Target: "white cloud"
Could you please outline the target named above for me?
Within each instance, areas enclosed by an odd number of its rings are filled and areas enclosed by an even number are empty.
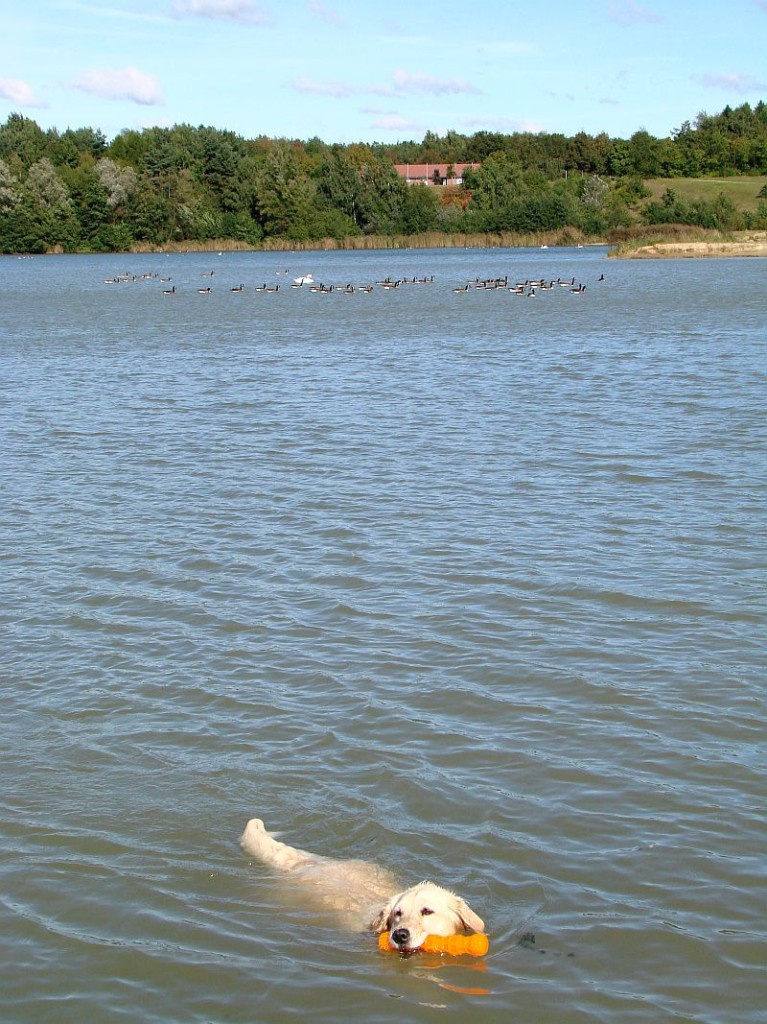
[[[515,119],[503,116],[477,116],[457,118],[456,122],[460,127],[475,131],[494,131],[504,133],[524,132],[537,133],[544,130],[541,125],[524,119]]]
[[[660,23],[664,21],[663,16],[630,0],[615,0],[609,4],[609,16],[612,21],[624,26],[630,26],[639,23]]]
[[[364,92],[382,96],[401,98],[406,95],[416,93],[426,93],[438,96],[462,93],[476,94],[481,91],[466,81],[454,79],[439,79],[420,72],[410,72],[400,69],[393,73],[393,84],[377,85],[358,88],[337,80],[314,80],[305,75],[290,83],[295,91],[320,95],[336,98],[345,98]]]
[[[335,98],[346,98],[354,94],[355,90],[347,84],[335,80],[319,81],[312,80],[305,76],[291,82],[292,88],[297,92],[313,94]]]
[[[0,98],[4,98],[10,100],[13,104],[23,107],[45,107],[44,102],[38,99],[32,87],[22,80],[10,78],[0,78]]]
[[[476,94],[481,91],[470,83],[459,79],[440,79],[421,72],[409,72],[399,68],[393,74],[394,86],[397,92],[422,92],[437,95],[443,95],[463,93]]]
[[[397,91],[391,85],[374,85],[369,87],[366,91],[379,96],[388,97],[394,97],[398,95]]]
[[[368,127],[372,129],[388,131],[422,133],[423,131],[422,126],[399,115],[395,114],[382,114],[370,123]]]
[[[174,14],[179,17],[198,17],[233,22],[243,24],[252,24],[264,26],[270,26],[274,23],[272,17],[259,5],[250,0],[174,0],[173,8]]]
[[[319,0],[309,0],[308,6],[311,14],[320,20],[332,25],[340,25],[342,20],[338,12]]]
[[[558,103],[562,103],[567,102],[572,103],[576,102],[576,95],[571,92],[561,92],[548,89],[542,90],[542,95],[549,97]]]
[[[696,76],[696,80],[706,87],[716,88],[741,94],[764,91],[767,87],[767,83],[757,80],[754,76],[742,74],[703,74]]]
[[[71,81],[72,88],[115,100],[124,100],[148,106],[164,103],[162,92],[157,77],[130,66],[120,69],[95,69],[84,72]]]

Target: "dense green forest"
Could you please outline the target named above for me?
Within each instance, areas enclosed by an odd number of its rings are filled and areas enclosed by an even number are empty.
[[[427,233],[549,232],[572,227],[585,237],[601,237],[613,230],[640,224],[681,223],[730,230],[767,227],[767,195],[763,189],[756,210],[742,211],[722,194],[714,200],[683,201],[673,191],[673,178],[767,174],[767,105],[763,101],[686,121],[670,138],[658,139],[641,129],[626,140],[605,135],[530,133],[427,134],[421,142],[335,145],[318,140],[245,139],[229,131],[185,125],[124,131],[110,141],[95,129],[42,130],[35,121],[14,112],[0,128],[0,252],[123,251],[136,246],[229,239],[255,247],[282,240],[295,243],[366,236],[386,237]],[[478,163],[458,186],[408,185],[395,173],[395,163]],[[669,178],[669,188],[660,199],[650,200],[643,179]]]

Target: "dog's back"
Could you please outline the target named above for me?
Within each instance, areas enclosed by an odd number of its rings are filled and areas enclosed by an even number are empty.
[[[300,885],[302,895],[306,902],[316,907],[332,910],[349,927],[357,929],[370,927],[371,921],[396,890],[398,884],[389,872],[377,865],[360,860],[337,860],[320,856],[285,844],[268,833],[262,820],[255,817],[249,821],[240,840],[242,848],[250,856]]]

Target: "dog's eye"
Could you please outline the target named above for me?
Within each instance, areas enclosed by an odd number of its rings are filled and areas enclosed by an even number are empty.
[[[398,918],[402,916],[402,912],[401,908],[396,908],[393,912],[393,917]]]
[[[422,908],[421,912],[421,916],[426,916],[431,915],[434,913],[432,909],[426,908]]]

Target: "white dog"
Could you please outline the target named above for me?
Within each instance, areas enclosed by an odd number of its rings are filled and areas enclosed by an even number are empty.
[[[315,855],[280,842],[267,832],[262,819],[255,818],[249,821],[241,838],[241,845],[249,855],[300,883],[303,891],[316,902],[331,907],[351,924],[365,927],[379,934],[388,930],[392,946],[403,953],[409,953],[421,946],[428,934],[447,936],[461,933],[465,930],[484,932],[484,923],[463,899],[431,882],[425,881],[399,892],[390,873],[373,864],[358,860],[339,861]]]

